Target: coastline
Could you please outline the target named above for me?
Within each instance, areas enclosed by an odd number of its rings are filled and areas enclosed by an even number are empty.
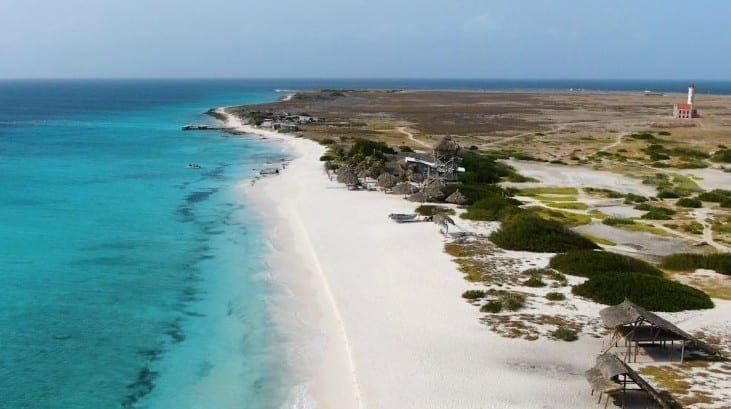
[[[318,159],[325,149],[315,142],[242,126],[236,118],[228,116],[227,125],[274,140],[296,157],[278,176],[259,179],[255,184],[241,182],[242,194],[264,219],[270,251],[267,257],[270,277],[283,288],[281,295],[271,302],[276,316],[296,352],[287,357],[299,383],[286,407],[349,408],[429,408],[542,407],[583,408],[593,402],[582,373],[592,365],[602,340],[586,336],[571,344],[547,340],[529,341],[503,338],[479,322],[479,312],[459,296],[472,285],[464,280],[450,256],[443,251],[445,240],[433,223],[395,224],[386,219],[389,212],[411,212],[414,206],[400,197],[376,192],[351,192],[326,177]],[[586,314],[595,314],[602,306],[586,302]],[[520,386],[529,384],[531,389],[528,393]]]

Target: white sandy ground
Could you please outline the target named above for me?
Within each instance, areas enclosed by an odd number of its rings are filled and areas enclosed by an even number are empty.
[[[459,297],[464,290],[475,287],[464,279],[443,248],[445,240],[433,223],[396,224],[387,220],[388,213],[413,211],[415,204],[378,192],[352,192],[326,178],[320,158],[325,148],[309,140],[291,138],[241,125],[237,119],[229,118],[226,125],[267,137],[297,157],[278,175],[240,184],[243,195],[264,218],[270,246],[269,267],[273,283],[281,289],[271,306],[289,341],[288,356],[299,384],[286,408],[348,409],[353,408],[589,408],[597,406],[582,373],[593,365],[603,340],[585,336],[572,343],[545,340],[531,341],[503,338],[479,323],[479,311]],[[716,310],[694,316],[694,328],[709,322],[728,329],[731,303],[724,303],[721,314]],[[603,306],[578,300],[579,314],[596,317]],[[547,255],[522,253],[526,266],[546,265]],[[539,307],[530,313],[552,313]]]

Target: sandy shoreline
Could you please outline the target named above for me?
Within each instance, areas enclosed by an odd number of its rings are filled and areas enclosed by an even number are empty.
[[[602,339],[583,334],[576,342],[568,343],[541,338],[535,341],[504,338],[481,323],[479,309],[465,302],[459,294],[472,287],[443,249],[446,239],[432,223],[393,224],[386,218],[390,212],[413,212],[414,204],[379,192],[352,192],[326,177],[320,158],[325,148],[309,139],[296,138],[241,125],[239,119],[229,116],[226,125],[244,132],[258,134],[281,146],[296,158],[278,175],[240,183],[242,194],[263,219],[270,252],[267,258],[270,277],[282,290],[272,303],[274,315],[287,337],[288,358],[297,385],[285,408],[579,408],[594,407],[597,402],[583,376],[602,348]],[[508,252],[527,266],[543,266],[548,258],[546,254]],[[604,306],[577,299],[578,314],[595,317]],[[719,309],[694,314],[717,321]],[[531,313],[556,313],[537,305]],[[695,321],[693,327],[700,327],[709,320]],[[723,303],[722,310],[728,312],[730,303]]]
[[[305,308],[295,314],[279,311],[283,325],[309,329],[309,334],[301,335],[305,344],[321,343],[308,353],[311,357],[320,355],[299,374],[311,378],[305,385],[320,408],[489,408],[512,407],[539,408],[585,408],[593,402],[582,373],[593,364],[594,358],[601,347],[601,340],[585,337],[573,344],[545,340],[529,341],[502,338],[480,323],[478,310],[461,299],[460,294],[471,287],[443,249],[445,239],[432,223],[394,224],[387,219],[387,213],[413,211],[413,205],[400,197],[374,192],[351,192],[327,178],[318,159],[325,149],[312,141],[292,138],[245,127],[240,129],[273,138],[284,144],[296,157],[279,176],[241,184],[247,198],[264,217],[272,250],[269,264],[274,280],[289,280],[289,304]]]

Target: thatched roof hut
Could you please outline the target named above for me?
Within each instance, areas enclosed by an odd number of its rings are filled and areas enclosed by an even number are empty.
[[[461,206],[463,206],[469,203],[469,199],[462,193],[457,189],[445,199],[446,202],[454,204]]]
[[[343,183],[349,186],[358,184],[359,180],[356,174],[352,168],[348,166],[343,166],[338,169],[337,178],[336,180],[340,183]]]
[[[410,183],[406,182],[403,182],[396,185],[391,189],[391,193],[395,194],[408,195],[418,192],[419,189],[415,186]]]
[[[429,179],[422,190],[426,195],[428,201],[436,201],[440,200],[444,198],[444,193],[441,191],[445,184],[438,179]]]
[[[377,177],[377,186],[387,189],[392,188],[398,184],[399,180],[397,177],[389,173],[383,173]]]
[[[599,391],[599,403],[605,393],[607,396],[607,402],[605,402],[605,408],[610,396],[619,393],[625,394],[627,391],[636,390],[641,390],[648,394],[661,408],[670,409],[674,407],[672,402],[656,390],[635,371],[614,354],[602,354],[597,357],[595,366],[585,372],[585,377],[592,388],[592,394]],[[628,389],[627,385],[634,386],[634,388]]]
[[[434,151],[439,155],[443,155],[456,156],[460,149],[460,145],[453,141],[451,136],[447,135],[435,146]]]
[[[699,349],[711,355],[717,355],[719,351],[705,343],[666,320],[655,314],[625,299],[621,304],[605,308],[599,312],[605,327],[613,329],[612,338],[604,352],[606,352],[616,344],[620,338],[624,338],[629,345],[635,343],[635,362],[640,344],[649,344],[654,345],[658,343],[663,345],[670,341],[672,345],[676,341],[681,342],[681,348],[680,359],[683,360],[686,345]],[[631,359],[632,348],[628,347],[625,359]]]
[[[423,203],[428,201],[428,196],[422,191],[413,194],[409,196],[407,200],[414,202],[416,202]]]

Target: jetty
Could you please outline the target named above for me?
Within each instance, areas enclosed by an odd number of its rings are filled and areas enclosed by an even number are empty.
[[[191,124],[187,124],[182,127],[182,130],[186,131],[195,130],[229,130],[230,128],[224,126],[216,125],[203,125]]]

